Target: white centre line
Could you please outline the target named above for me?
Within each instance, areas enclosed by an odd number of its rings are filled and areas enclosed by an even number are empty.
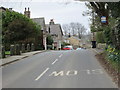
[[[58,60],[57,58],[52,64],[52,65],[56,63]]]
[[[46,68],[46,70],[35,79],[36,81],[40,79],[49,69],[50,68]]]
[[[63,56],[62,53],[59,57],[59,58]]]

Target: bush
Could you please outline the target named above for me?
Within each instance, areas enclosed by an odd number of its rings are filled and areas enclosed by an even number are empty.
[[[107,55],[106,58],[111,65],[111,66],[117,70],[119,70],[119,66],[120,58],[120,51],[117,50],[113,47],[109,45],[106,50]]]
[[[10,55],[10,51],[6,51],[5,54],[6,55]]]
[[[63,42],[62,45],[62,49],[64,46],[71,45],[69,43]]]
[[[47,49],[50,50],[52,50],[53,45],[52,47],[52,45],[47,45]]]
[[[116,61],[120,61],[120,52],[118,51],[113,47],[112,47],[109,45],[107,49],[108,55],[110,59]]]

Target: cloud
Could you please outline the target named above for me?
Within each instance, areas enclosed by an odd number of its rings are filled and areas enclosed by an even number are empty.
[[[54,19],[55,21],[55,23],[64,24],[72,22],[78,22],[82,24],[87,28],[89,29],[89,23],[88,19],[89,20],[87,16],[82,16],[83,11],[86,11],[87,9],[84,2],[78,2],[80,3],[72,2],[70,3],[66,5],[67,4],[64,4],[56,2],[33,2],[33,0],[30,2],[22,2],[24,3],[15,2],[3,3],[4,6],[10,8],[8,7],[12,7],[15,11],[19,12],[24,13],[24,8],[26,7],[30,7],[31,14],[31,18],[45,17],[46,23],[49,23],[50,19]],[[20,0],[22,1],[24,0]]]

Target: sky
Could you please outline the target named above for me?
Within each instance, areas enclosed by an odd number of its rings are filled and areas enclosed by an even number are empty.
[[[82,14],[88,10],[88,9],[85,4],[85,2],[76,2],[72,0],[16,0],[18,1],[12,0],[3,0],[3,1],[1,0],[1,3],[0,4],[4,7],[9,8],[13,8],[14,11],[16,11],[20,13],[24,13],[25,7],[28,8],[29,6],[31,13],[31,18],[35,18],[44,17],[45,19],[46,24],[48,24],[50,20],[50,19],[54,19],[54,22],[57,24],[62,24],[60,25],[67,24],[68,24],[72,22],[78,22],[85,26],[85,27],[89,32],[90,30],[89,25],[90,23],[89,16],[83,16]]]

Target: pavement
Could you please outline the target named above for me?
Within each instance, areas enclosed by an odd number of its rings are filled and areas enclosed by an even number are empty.
[[[20,55],[10,56],[6,58],[2,59],[0,59],[2,62],[1,61],[0,66],[2,66],[12,63],[16,61],[21,60],[27,57],[32,56],[39,53],[46,52],[44,50],[42,51],[35,51],[24,53],[23,53]]]
[[[82,50],[78,50],[58,51],[49,51],[41,53],[31,56],[28,57],[13,63],[6,65],[2,67],[2,82],[3,80],[2,87],[5,88],[117,88],[117,87],[113,82],[111,78],[104,70],[97,60],[94,56],[95,54],[92,50],[88,49],[84,49]]]
[[[92,50],[96,53],[98,54],[104,52],[104,49],[92,48],[90,49]]]

